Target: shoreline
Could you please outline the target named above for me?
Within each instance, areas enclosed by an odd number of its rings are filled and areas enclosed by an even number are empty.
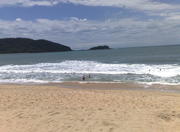
[[[115,82],[91,82],[85,81],[87,82],[79,81],[67,81],[67,82],[49,83],[0,83],[0,86],[55,86],[60,87],[73,89],[88,90],[129,90],[152,91],[166,92],[171,93],[180,93],[180,86],[179,84],[175,85],[157,84],[153,84],[135,83]]]
[[[32,81],[28,82],[12,82],[14,81],[8,82],[9,81],[4,82],[0,82],[0,86],[2,84],[38,84],[36,85],[41,84],[53,84],[60,83],[58,84],[63,83],[82,83],[86,84],[87,83],[102,84],[108,84],[106,83],[115,84],[120,84],[125,83],[129,84],[127,83],[131,84],[129,83],[135,84],[150,85],[163,85],[176,86],[180,85],[180,83],[173,83],[157,82],[137,82],[131,81],[133,82],[116,81],[91,81],[87,80],[89,81],[51,81],[53,82],[49,81],[42,81],[32,82],[34,81],[30,82]]]

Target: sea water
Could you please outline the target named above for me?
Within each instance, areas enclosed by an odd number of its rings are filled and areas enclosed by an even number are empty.
[[[85,76],[85,81],[100,82],[125,82],[146,83],[151,84],[155,83],[170,84],[180,84],[180,46],[159,46],[155,47],[146,47],[126,48],[106,50],[83,51],[61,52],[47,53],[43,53],[9,54],[0,54],[0,83],[46,83],[51,82],[78,81],[82,81],[82,76]]]

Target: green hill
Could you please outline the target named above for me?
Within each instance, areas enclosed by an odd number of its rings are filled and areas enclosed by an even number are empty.
[[[98,46],[90,48],[89,50],[99,50],[110,49],[109,46],[103,45],[105,46]]]
[[[41,40],[36,40],[25,38],[3,38],[5,39],[0,39],[0,53],[29,53],[46,52],[54,52],[67,51],[71,51],[71,48],[67,46],[53,42],[47,40],[39,39]]]

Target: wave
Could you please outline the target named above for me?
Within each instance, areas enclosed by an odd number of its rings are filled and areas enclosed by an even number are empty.
[[[27,65],[6,65],[0,66],[0,82],[6,81],[13,82],[41,82],[39,83],[58,81],[80,81],[78,80],[82,75],[83,74],[90,74],[97,75],[90,81],[123,81],[127,79],[129,79],[129,81],[133,81],[146,82],[147,79],[149,79],[148,82],[159,82],[170,83],[168,82],[176,83],[179,81],[180,71],[180,66],[178,65],[172,64],[174,65],[167,64],[161,65],[139,64],[114,64],[102,63],[94,61],[80,61],[73,60],[69,61],[65,61],[57,63],[43,63]]]
[[[7,84],[12,83],[12,84],[15,83],[13,84],[21,83],[19,84],[23,83],[21,84],[26,83],[35,83],[36,85],[36,83],[40,84],[43,83],[41,84],[51,83],[48,81],[46,81],[34,79],[3,79],[5,80],[0,80],[1,85],[2,84],[4,84],[9,83]],[[53,83],[57,83],[55,82],[57,81],[53,82]]]
[[[42,63],[30,65],[8,65],[0,66],[0,73],[80,73],[84,74],[88,73],[97,74],[149,74],[154,76],[165,77],[171,77],[180,75],[180,66],[178,65],[168,65],[170,64],[162,65],[158,65],[138,64],[110,64],[102,63],[91,61],[63,61],[65,62],[55,63]]]

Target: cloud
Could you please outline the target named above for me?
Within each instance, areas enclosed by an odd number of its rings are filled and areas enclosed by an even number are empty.
[[[0,3],[0,7],[7,6],[22,6],[26,7],[35,6],[52,6],[58,4],[58,1],[48,0],[1,0]]]
[[[161,19],[153,20],[139,20],[130,18],[128,19],[109,19],[105,21],[95,21],[73,17],[66,20],[56,20],[42,19],[38,19],[34,21],[26,21],[19,18],[13,21],[0,20],[0,26],[1,34],[0,32],[1,37],[28,37],[36,39],[42,39],[40,38],[46,39],[60,43],[68,45],[76,49],[87,48],[93,46],[102,44],[106,44],[115,47],[123,47],[140,46],[153,45],[180,44],[180,37],[178,36],[180,33],[180,24],[179,19],[167,19],[159,20]]]
[[[153,10],[157,11],[161,10],[165,10],[180,9],[180,5],[174,5],[166,3],[159,2],[150,0],[1,0],[0,3],[1,6],[10,6],[14,5],[29,6],[51,6],[62,3],[69,3],[82,5],[89,6],[107,6],[123,8],[128,8],[142,10]]]
[[[19,22],[23,20],[20,18],[16,18],[17,23],[19,20]]]
[[[59,2],[71,3],[84,5],[89,6],[108,6],[124,8],[129,8],[143,10],[157,10],[172,9],[179,8],[179,6],[169,4],[165,3],[157,2],[149,0],[62,0],[64,1],[60,0],[56,0]]]

